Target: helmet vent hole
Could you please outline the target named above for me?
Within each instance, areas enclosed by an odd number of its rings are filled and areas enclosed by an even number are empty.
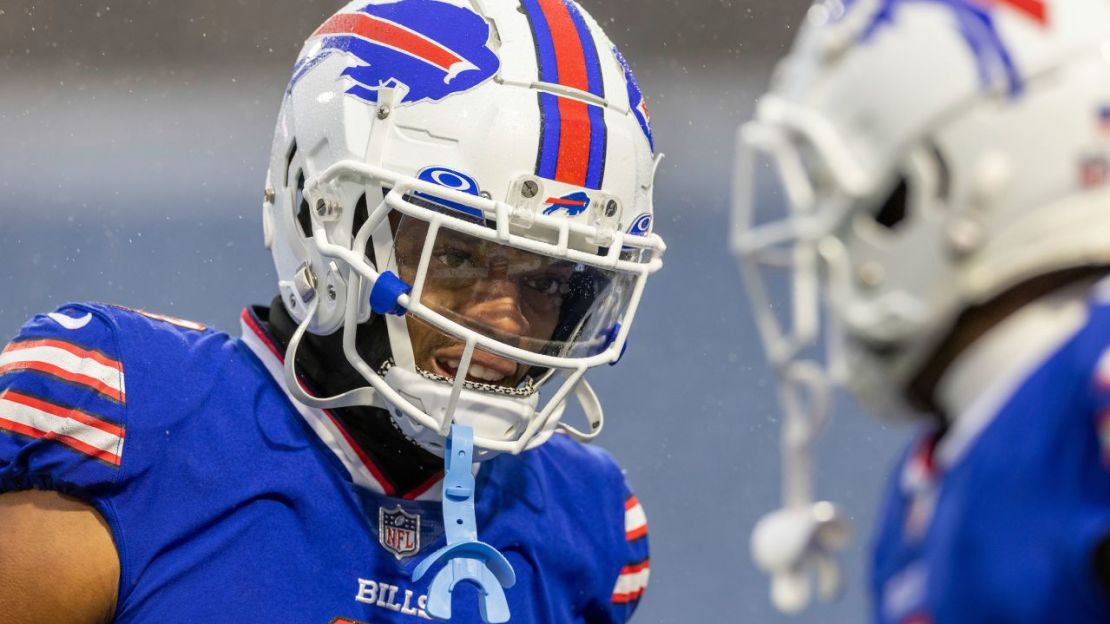
[[[355,208],[351,233],[352,239],[357,236],[368,220],[368,203],[365,193],[359,199]],[[364,255],[373,265],[373,245],[368,242],[366,251]]]
[[[368,206],[366,196],[364,193],[357,202],[354,214],[352,228],[352,235],[357,235],[368,219]]]
[[[874,220],[880,225],[889,230],[894,230],[907,218],[908,186],[906,181],[903,177],[874,215]]]
[[[295,201],[297,207],[296,218],[298,223],[305,238],[312,238],[310,207],[308,202],[303,193],[305,182],[303,171],[298,172],[297,185],[297,191]]]
[[[936,197],[940,200],[946,202],[949,198],[951,190],[951,172],[946,159],[943,153],[937,145],[933,143],[931,150],[936,166]]]
[[[298,150],[297,143],[294,139],[291,144],[287,152],[285,160],[285,166],[284,179],[288,185],[290,178],[290,174],[292,170],[293,162]]]

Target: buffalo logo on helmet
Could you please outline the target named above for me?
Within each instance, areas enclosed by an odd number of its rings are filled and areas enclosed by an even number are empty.
[[[544,215],[551,215],[561,210],[565,210],[569,216],[577,216],[583,213],[589,208],[591,201],[589,196],[584,192],[579,191],[559,198],[551,197],[545,201],[548,207],[544,211]]]
[[[408,513],[399,505],[391,510],[379,507],[379,543],[399,560],[417,553],[420,549],[420,515]]]
[[[872,19],[863,31],[860,38],[862,42],[867,42],[884,26],[893,23],[899,9],[906,5],[914,4],[918,5],[933,4],[951,10],[959,29],[976,61],[981,83],[984,88],[992,88],[999,78],[1003,78],[1011,96],[1018,96],[1024,91],[1024,84],[1011,53],[1003,39],[995,21],[994,14],[995,10],[1008,10],[1041,26],[1048,25],[1048,11],[1046,0],[882,0]],[[846,3],[849,9],[860,4],[859,0],[850,0]]]
[[[376,104],[380,88],[395,88],[405,91],[400,103],[435,101],[472,89],[493,77],[500,68],[500,59],[489,46],[490,27],[486,20],[469,8],[457,6],[438,0],[402,0],[391,3],[371,3],[354,12],[337,14],[324,23],[309,39],[313,44],[309,53],[298,62],[290,86],[290,90],[309,72],[333,54],[344,53],[353,61],[340,75],[352,82],[346,94]]]

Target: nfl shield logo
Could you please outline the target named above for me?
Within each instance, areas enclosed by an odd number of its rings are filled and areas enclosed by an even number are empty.
[[[398,505],[394,510],[379,509],[379,541],[382,546],[393,554],[399,560],[417,553],[420,549],[420,515],[407,513]]]

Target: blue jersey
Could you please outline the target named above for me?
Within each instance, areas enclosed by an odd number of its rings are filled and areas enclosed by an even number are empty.
[[[874,621],[886,624],[1033,623],[1058,622],[1072,624],[1110,622],[1110,599],[1096,577],[1095,551],[1110,532],[1110,305],[1096,299],[1074,324],[1080,328],[1058,340],[993,397],[991,388],[980,391],[982,412],[962,414],[945,434],[927,433],[912,445],[891,482],[875,539],[873,561]]]
[[[428,577],[415,584],[410,575],[423,556],[444,545],[438,481],[400,499],[332,414],[293,402],[282,383],[282,354],[255,315],[244,311],[241,339],[180,320],[102,305],[69,305],[30,321],[0,355],[0,492],[30,489],[53,490],[82,499],[97,509],[111,529],[121,564],[116,622],[405,623],[424,621]],[[556,434],[546,445],[518,456],[501,455],[481,465],[477,477],[478,536],[504,553],[515,569],[518,583],[506,592],[514,622],[626,622],[645,588],[649,570],[645,519],[617,464],[605,453]],[[455,598],[454,622],[481,622],[473,590]]]

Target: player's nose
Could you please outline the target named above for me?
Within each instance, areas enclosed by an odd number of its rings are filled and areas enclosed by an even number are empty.
[[[466,316],[495,331],[510,337],[527,336],[531,326],[521,309],[521,290],[516,280],[503,274],[492,276],[484,281],[475,289],[473,298],[466,311]]]

